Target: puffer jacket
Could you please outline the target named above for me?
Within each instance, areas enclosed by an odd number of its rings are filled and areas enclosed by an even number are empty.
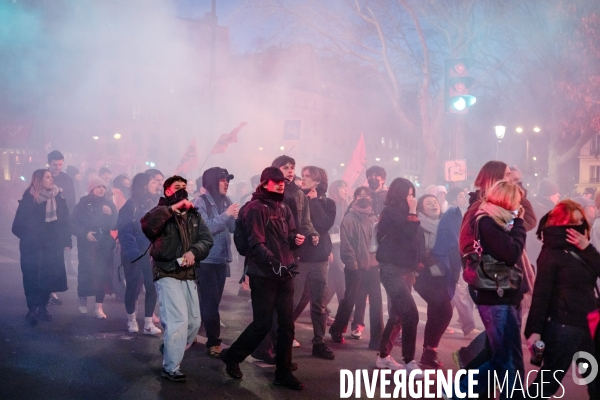
[[[207,257],[213,244],[213,240],[208,228],[198,212],[194,208],[187,210],[186,223],[185,228],[190,239],[190,249],[184,249],[181,241],[175,214],[171,207],[165,203],[162,197],[159,204],[142,217],[141,222],[142,229],[147,238],[151,240],[150,254],[152,258],[153,265],[159,269],[165,271],[175,271],[179,266],[177,259],[190,250],[194,255],[197,267],[199,262]]]
[[[197,207],[200,214],[208,227],[213,239],[213,246],[210,251],[208,256],[203,261],[204,263],[215,264],[227,264],[232,262],[231,241],[231,235],[235,230],[235,218],[224,213],[219,213],[214,200],[208,192],[204,195],[209,202],[208,206],[202,196],[195,199],[193,204]],[[225,211],[232,203],[228,197],[225,197],[224,204]],[[207,208],[210,207],[210,216]]]

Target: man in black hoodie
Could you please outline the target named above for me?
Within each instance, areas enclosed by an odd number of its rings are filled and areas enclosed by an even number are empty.
[[[254,351],[269,332],[273,322],[273,313],[276,312],[279,327],[278,332],[275,379],[273,383],[278,386],[283,386],[299,391],[305,386],[292,375],[292,343],[294,336],[294,324],[292,320],[295,265],[292,247],[300,246],[304,241],[304,236],[296,233],[295,221],[288,206],[283,203],[284,178],[279,168],[269,167],[262,172],[259,186],[241,216],[249,247],[246,257],[247,271],[250,280],[253,315],[253,321],[229,348],[221,351],[221,356],[226,366],[226,371],[233,379],[241,379],[243,375],[238,364]]]

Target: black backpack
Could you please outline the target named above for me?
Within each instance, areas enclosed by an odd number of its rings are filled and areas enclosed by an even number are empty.
[[[248,240],[248,235],[245,228],[245,219],[246,215],[247,207],[252,201],[250,201],[242,206],[239,211],[238,217],[235,223],[235,230],[233,236],[234,243],[239,254],[245,257],[250,249],[250,246]],[[270,217],[267,221],[267,226],[270,222]],[[265,205],[269,211],[270,215],[270,209]]]

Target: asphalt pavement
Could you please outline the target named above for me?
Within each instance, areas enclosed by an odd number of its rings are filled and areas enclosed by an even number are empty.
[[[340,369],[374,369],[376,352],[368,349],[368,326],[361,340],[347,339],[347,344],[334,344],[326,335],[326,342],[337,356],[332,362],[311,356],[312,326],[307,312],[300,317],[296,326],[296,337],[302,346],[294,349],[294,360],[299,367],[295,374],[306,386],[304,390],[298,392],[272,385],[275,368],[249,358],[240,365],[245,377],[240,381],[231,379],[225,372],[224,364],[220,360],[209,358],[202,344],[194,346],[186,352],[181,368],[187,375],[187,383],[173,383],[160,377],[162,358],[158,348],[163,338],[138,334],[131,334],[126,331],[127,318],[124,306],[113,296],[107,297],[104,308],[108,318],[101,321],[92,317],[93,306],[87,316],[78,312],[76,277],[69,277],[69,290],[59,295],[64,304],[48,308],[54,319],[31,328],[24,319],[27,311],[22,285],[17,239],[3,234],[0,243],[0,399],[173,399],[178,398],[213,399],[340,399]],[[227,282],[221,306],[222,336],[225,346],[232,343],[252,319],[250,298],[237,296],[239,272],[234,270]],[[440,358],[446,367],[456,370],[451,353],[471,340],[463,336],[455,316],[451,325],[455,332],[444,334],[439,350]],[[565,379],[565,399],[587,399],[586,387],[574,385],[569,373]],[[417,344],[417,360],[421,356],[426,305],[415,293],[420,315]],[[392,355],[401,361],[401,350],[395,346]],[[335,297],[331,305],[334,312],[337,306]],[[374,398],[380,398],[380,392],[376,389]],[[363,388],[361,398],[368,398]],[[199,335],[199,342],[206,339]],[[483,329],[478,319],[478,328]]]

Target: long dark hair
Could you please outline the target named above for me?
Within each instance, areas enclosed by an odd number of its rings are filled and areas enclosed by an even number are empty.
[[[131,183],[131,198],[134,203],[138,203],[144,199],[148,193],[147,186],[152,179],[153,179],[153,175],[146,173],[140,173],[135,175]]]
[[[406,199],[411,189],[412,189],[413,196],[416,192],[413,184],[409,180],[402,178],[396,178],[391,182],[384,204],[387,206],[391,206],[399,208],[407,213],[409,212],[408,204]]]

